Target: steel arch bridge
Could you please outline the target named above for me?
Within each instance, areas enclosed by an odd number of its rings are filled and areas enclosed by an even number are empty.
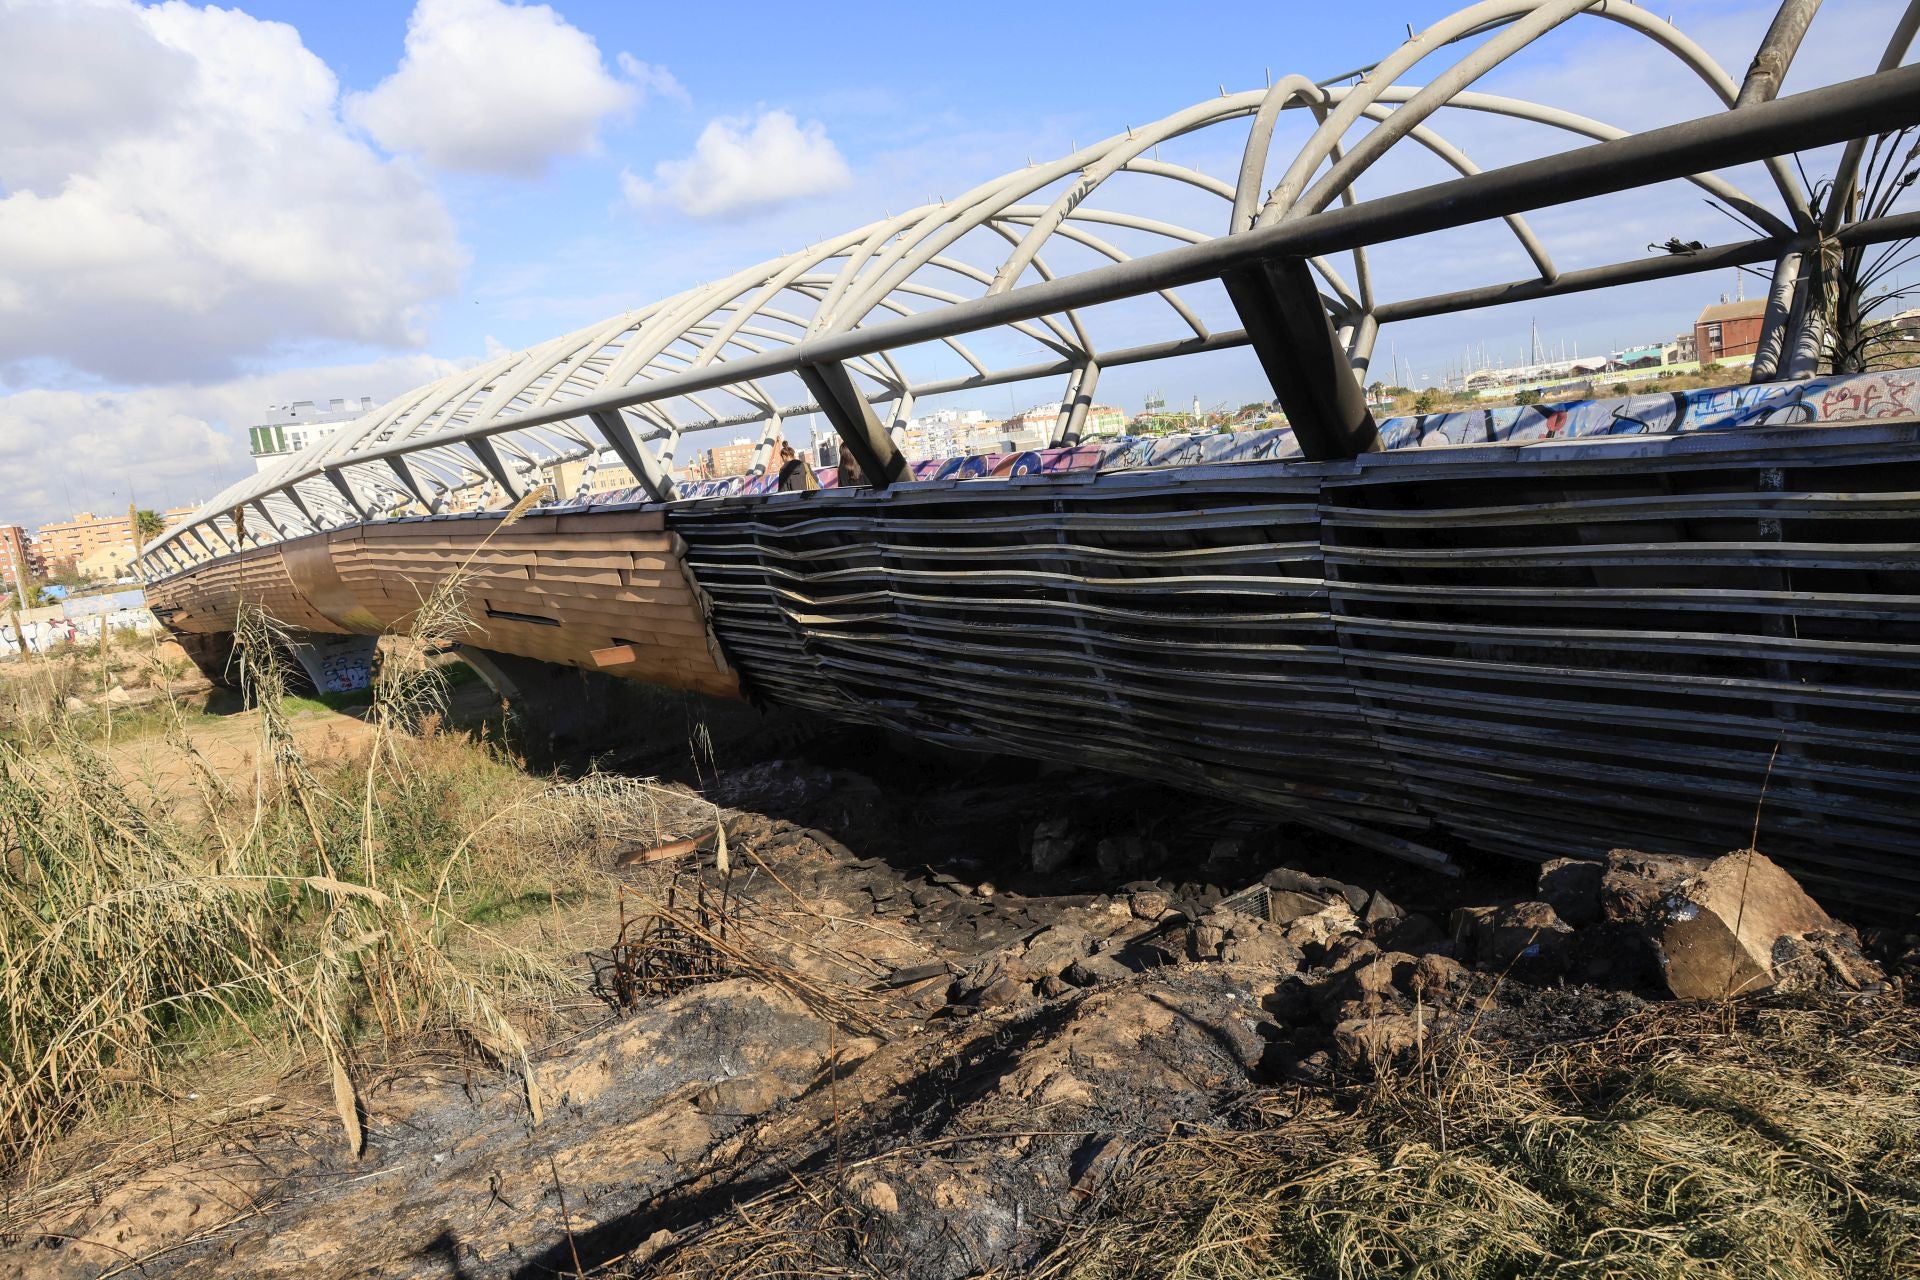
[[[1698,254],[1563,272],[1518,208],[1501,219],[1536,274],[1434,297],[1381,298],[1362,234],[1335,252],[1278,257],[1258,233],[1310,228],[1333,207],[1354,208],[1366,176],[1397,147],[1422,150],[1467,180],[1482,172],[1441,130],[1446,113],[1468,113],[1539,126],[1571,141],[1627,142],[1627,131],[1566,110],[1471,89],[1486,74],[1568,21],[1606,22],[1649,42],[1738,116],[1759,106],[1786,66],[1746,86],[1674,26],[1622,0],[1483,0],[1416,34],[1372,67],[1325,82],[1287,74],[1263,89],[1225,94],[1070,154],[987,181],[955,199],[921,206],[413,390],[369,413],[318,447],[231,487],[147,548],[145,568],[156,576],[249,545],[393,515],[445,511],[458,494],[481,490],[481,506],[508,507],[555,461],[619,459],[656,499],[669,500],[676,452],[686,433],[825,412],[877,484],[904,474],[885,428],[905,422],[916,401],[941,393],[1063,376],[1061,438],[1077,435],[1103,368],[1253,344],[1271,367],[1283,404],[1338,408],[1293,415],[1307,456],[1339,456],[1371,445],[1364,409],[1326,366],[1368,368],[1382,323],[1752,261],[1775,261],[1778,310],[1753,380],[1810,374],[1817,351],[1813,326],[1791,323],[1805,241],[1825,231],[1806,186],[1785,156],[1749,146],[1727,160],[1763,159],[1768,186],[1754,195],[1710,171],[1641,172],[1623,157],[1605,184],[1623,190],[1666,176],[1684,177],[1754,226],[1760,238]],[[1154,298],[1165,336],[1147,343],[1103,344],[1079,295]],[[1210,249],[1200,281],[1227,275],[1240,326],[1211,327],[1182,292],[1181,249]],[[1160,145],[1201,135],[1224,138],[1241,156],[1233,182],[1156,157]],[[1152,213],[1157,189],[1170,185],[1211,198],[1210,217],[1186,225]],[[964,338],[999,332],[1045,352],[1042,361],[1011,365],[978,353]],[[1297,152],[1275,156],[1276,127],[1290,110],[1315,122]],[[1305,351],[1292,329],[1324,310],[1338,351]],[[1437,201],[1385,232],[1407,234],[1448,224]],[[1068,250],[1107,269],[1057,274],[1048,257]],[[1891,36],[1886,66],[1896,66],[1914,32],[1911,12]],[[1897,110],[1901,87],[1889,82],[1869,95],[1880,110]],[[1083,284],[1054,306],[1046,284]],[[1557,171],[1552,157],[1524,168],[1543,176]],[[1404,78],[1445,62],[1423,85]],[[1817,6],[1788,4],[1783,19]]]
[[[1818,0],[1785,0],[1741,78],[1650,11],[1616,0],[1482,0],[1415,34],[1372,66],[1322,80],[1291,74],[1190,108],[406,393],[275,468],[237,483],[145,548],[141,563],[169,625],[190,636],[230,632],[239,602],[264,603],[313,635],[380,631],[456,562],[472,569],[478,648],[704,690],[799,702],[948,742],[1078,758],[1256,800],[1418,860],[1444,860],[1408,832],[1534,857],[1603,850],[1608,831],[1715,853],[1746,836],[1755,786],[1772,766],[1784,851],[1833,885],[1920,897],[1913,746],[1920,745],[1920,574],[1905,522],[1920,516],[1920,440],[1904,389],[1814,385],[1835,252],[1920,233],[1920,214],[1860,218],[1801,179],[1793,151],[1844,143],[1833,189],[1852,191],[1875,136],[1920,123],[1920,68],[1901,66],[1920,21],[1920,0],[1896,21],[1876,74],[1803,94],[1776,96]],[[1361,392],[1384,324],[1742,265],[1768,264],[1773,280],[1744,418],[1680,402],[1613,406],[1596,437],[1636,423],[1636,436],[1540,449],[1527,441],[1587,434],[1559,418],[1375,422]],[[1129,461],[972,487],[917,481],[895,431],[930,396],[1044,378],[1060,379],[1054,443],[1079,441],[1103,369],[1245,346],[1256,354],[1291,425],[1280,438]],[[1640,133],[1474,86],[1567,24],[1601,24],[1644,42],[1725,109]],[[1671,181],[1690,182],[1753,233],[1734,243],[1563,270],[1529,212]],[[785,419],[821,413],[864,475],[860,490],[689,501],[671,478],[686,435],[762,422],[762,464]],[[1530,273],[1424,297],[1390,293],[1380,245],[1477,225],[1508,237]],[[511,531],[472,515],[525,505],[555,463],[625,466],[642,492],[612,510],[556,493]],[[1455,140],[1465,120],[1570,146],[1484,172]],[[1413,154],[1453,176],[1382,195]],[[1161,148],[1238,158],[1229,181]],[[1872,555],[1855,548],[1864,520],[1885,524]],[[982,710],[998,689],[1017,691],[1018,707]],[[1518,448],[1406,450],[1433,442]],[[1805,739],[1770,767],[1782,735]]]

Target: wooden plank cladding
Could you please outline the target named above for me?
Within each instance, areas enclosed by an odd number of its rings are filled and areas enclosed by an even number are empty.
[[[1466,847],[1535,859],[1600,854],[1618,846],[1712,855],[1747,846],[1759,817],[1759,846],[1832,897],[1920,907],[1920,429],[1910,423],[1876,429],[1767,429],[1733,437],[1460,448],[1322,464],[1226,463],[1114,473],[1070,485],[1047,480],[900,485],[883,493],[779,495],[677,506],[672,515],[728,653],[756,692],[946,743],[1088,764],[1260,803],[1308,821],[1352,821],[1446,850]]]
[[[595,653],[624,648],[632,655],[609,673],[719,696],[740,696],[738,679],[721,657],[698,592],[685,573],[677,539],[667,532],[661,510],[537,515],[503,528],[496,517],[397,521],[337,530],[224,558],[154,585],[149,596],[174,630],[192,633],[230,632],[242,602],[257,604],[290,627],[317,632],[369,634],[402,629],[422,602],[453,574],[462,576],[475,647],[596,670]]]

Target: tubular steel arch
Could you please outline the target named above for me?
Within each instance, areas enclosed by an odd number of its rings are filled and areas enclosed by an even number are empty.
[[[477,495],[482,508],[512,504],[551,463],[617,459],[658,499],[672,498],[671,460],[684,434],[760,421],[772,432],[797,413],[823,412],[856,451],[889,448],[875,404],[897,419],[926,396],[1047,376],[1064,377],[1063,420],[1104,369],[1181,354],[1253,345],[1314,457],[1288,388],[1319,378],[1336,405],[1347,403],[1383,322],[1747,262],[1795,262],[1814,237],[1843,231],[1817,222],[1810,195],[1783,153],[1900,126],[1920,116],[1911,68],[1900,68],[1920,4],[1902,20],[1876,76],[1779,101],[1742,84],[1672,25],[1623,0],[1481,0],[1418,32],[1364,72],[1320,81],[1289,74],[1258,90],[1226,93],[1052,161],[994,178],[951,200],[929,203],[420,387],[379,407],[318,445],[230,487],[146,548],[141,567],[153,579],[241,549],[344,524],[445,509],[459,496]],[[1483,77],[1570,19],[1601,18],[1667,52],[1731,110],[1638,136],[1570,111],[1473,89]],[[1684,259],[1639,260],[1562,274],[1523,210],[1682,177],[1753,222],[1765,236]],[[1435,297],[1380,301],[1368,243],[1479,222],[1504,223],[1536,275]],[[1580,148],[1485,173],[1438,126],[1449,109],[1546,129],[1578,139]],[[1362,202],[1357,184],[1407,141],[1461,176],[1438,186]],[[1087,307],[1124,298],[1155,299],[1174,336],[1134,346],[1102,345]],[[1158,157],[1159,146],[1200,135],[1241,157],[1233,182]],[[1184,287],[1228,279],[1242,328],[1212,328]],[[1197,197],[1220,202],[1220,236],[1171,221],[1164,206]],[[1305,143],[1289,157],[1271,155],[1282,112],[1298,109],[1315,121]],[[1773,190],[1762,199],[1712,171],[1757,159],[1765,164]],[[1298,277],[1269,271],[1262,296],[1245,272],[1278,262],[1299,263]],[[1400,79],[1452,49],[1460,55],[1422,84]],[[1914,229],[1857,225],[1855,238],[1888,238]],[[1792,48],[1772,50],[1768,85],[1778,83]],[[1096,262],[1073,271],[1046,260],[1049,250]],[[1005,349],[1040,349],[1042,363],[1011,361]],[[1353,448],[1370,448],[1371,419],[1352,432]],[[1562,195],[1549,191],[1555,174],[1578,173]],[[1153,193],[1130,210],[1106,197]],[[1351,254],[1350,282],[1329,260]],[[1324,326],[1328,351],[1312,351]]]

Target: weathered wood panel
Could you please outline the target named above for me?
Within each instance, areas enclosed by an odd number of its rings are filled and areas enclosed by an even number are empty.
[[[313,631],[366,634],[405,628],[423,601],[455,574],[463,580],[465,607],[476,627],[468,642],[482,648],[595,670],[594,651],[631,645],[635,660],[617,667],[616,674],[720,696],[739,696],[739,681],[721,657],[698,590],[689,579],[660,512],[618,511],[532,517],[503,529],[495,518],[403,521],[335,531],[226,558],[155,584],[149,596],[174,630],[205,634],[230,631],[242,602],[257,604],[290,626]]]

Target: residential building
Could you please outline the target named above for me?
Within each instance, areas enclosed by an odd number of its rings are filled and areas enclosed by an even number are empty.
[[[83,510],[70,520],[44,525],[37,532],[42,554],[49,571],[76,570],[81,561],[104,549],[131,545],[132,535],[126,515],[102,517]]]
[[[1766,304],[1764,299],[1728,302],[1724,300],[1704,308],[1694,323],[1694,342],[1698,361],[1705,363],[1728,357],[1751,356],[1757,351]]]
[[[624,464],[604,462],[594,465],[586,458],[549,465],[545,470],[546,481],[552,485],[557,499],[563,501],[577,497],[608,493],[636,486],[639,482]]]
[[[713,479],[745,474],[752,468],[758,446],[755,441],[744,438],[736,438],[733,442],[704,451],[702,455],[708,477]]]
[[[1061,407],[1057,404],[1044,404],[1029,409],[999,425],[995,434],[1002,443],[994,447],[1002,447],[1007,440],[1018,450],[1047,448],[1057,424]],[[1089,405],[1081,431],[1083,437],[1120,434],[1126,430],[1127,418],[1123,410],[1112,405]]]
[[[88,582],[111,582],[133,574],[136,555],[132,542],[128,540],[117,544],[101,545],[81,556],[75,563],[74,568],[79,577]]]
[[[15,525],[0,525],[0,589],[24,601],[25,591],[15,589],[25,587],[36,577],[44,577],[44,566],[40,560],[38,549],[29,539],[25,528]],[[16,582],[24,569],[28,583]]]
[[[101,564],[123,563],[122,548],[131,551],[133,532],[125,515],[104,517],[81,511],[72,520],[41,526],[37,539],[43,574],[66,569],[84,573],[82,563]],[[167,509],[161,513],[163,526],[169,526],[194,512],[198,507],[191,504]]]
[[[249,427],[249,447],[258,471],[264,471],[291,455],[333,434],[372,410],[371,397],[361,396],[356,405],[342,398],[331,399],[322,411],[314,401],[297,401],[273,410],[268,421]]]

